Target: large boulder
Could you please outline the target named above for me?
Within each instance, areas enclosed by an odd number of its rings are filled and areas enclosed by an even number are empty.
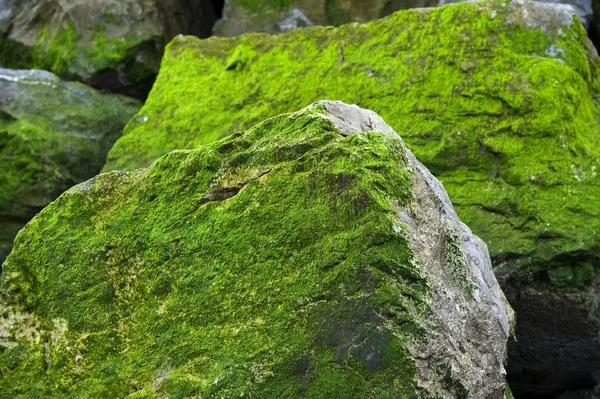
[[[502,399],[506,391],[504,361],[513,316],[494,277],[485,244],[458,219],[441,184],[419,163],[394,131],[376,113],[337,102],[320,102],[296,113],[274,117],[246,131],[192,151],[177,151],[160,158],[149,169],[104,174],[69,190],[35,217],[20,233],[5,264],[0,296],[0,384],[6,397],[148,398],[239,397],[284,398],[372,398],[425,397]]]
[[[205,37],[209,36],[217,17],[210,0],[64,0],[60,1],[44,0],[11,0],[0,4],[0,65],[9,68],[35,68],[49,70],[64,78],[82,81],[98,88],[144,98],[150,88],[158,70],[165,43],[177,34],[184,33]]]
[[[107,153],[116,139],[120,136],[127,120],[139,110],[141,104],[134,100],[116,95],[105,95],[81,84],[64,82],[49,72],[32,70],[15,71],[0,68],[0,264],[10,250],[15,235],[28,220],[72,185],[86,180],[98,173],[104,165]]]
[[[285,0],[276,2],[263,0],[225,0],[225,4],[222,18],[215,24],[214,33],[219,36],[235,36],[250,32],[261,32],[278,33],[314,25],[339,25],[351,22],[358,22],[362,23],[387,16],[398,10],[423,7],[433,7],[458,2],[462,0]],[[544,0],[542,2],[568,4],[572,6],[586,29],[590,24],[593,17],[592,0]]]
[[[568,6],[517,1],[516,2],[463,3],[436,8],[404,11],[365,25],[352,24],[337,28],[315,27],[274,36],[255,34],[234,38],[200,40],[190,37],[177,37],[168,47],[156,85],[142,110],[127,126],[124,135],[112,149],[106,170],[144,167],[160,155],[177,148],[191,148],[245,128],[269,116],[299,108],[321,98],[338,99],[375,110],[399,132],[421,161],[443,182],[461,218],[488,244],[497,271],[515,307],[525,315],[510,371],[523,391],[557,391],[569,386],[587,384],[600,363],[600,353],[595,338],[598,334],[597,290],[600,250],[600,131],[598,123],[598,60],[582,26]],[[587,328],[562,330],[574,323]]]

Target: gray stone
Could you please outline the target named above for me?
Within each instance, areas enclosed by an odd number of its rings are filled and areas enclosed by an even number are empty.
[[[315,25],[338,25],[351,22],[363,22],[387,16],[398,10],[413,8],[433,7],[460,2],[460,0],[413,0],[409,1],[393,0],[389,1],[381,0],[295,0],[283,7],[279,3],[273,4],[256,2],[254,8],[249,8],[236,0],[225,0],[224,16],[215,25],[214,33],[218,36],[235,36],[248,32],[264,32],[275,33],[284,32],[293,28],[301,28],[307,26],[305,20]],[[543,0],[544,3],[559,3],[572,7],[586,29],[590,26],[593,16],[592,4],[591,0]],[[299,24],[289,24],[291,12],[303,16],[292,20],[299,20],[303,22]]]
[[[37,70],[12,70],[0,68],[0,264],[10,251],[14,236],[27,221],[72,185],[85,180],[98,173],[104,164],[106,155],[114,142],[121,134],[125,123],[142,106],[139,102],[122,96],[103,94],[80,83],[66,83],[50,72]]]
[[[12,0],[0,7],[0,63],[9,68],[34,68],[50,70],[63,78],[82,81],[95,87],[143,98],[147,93],[158,70],[164,46],[172,37],[182,33],[205,37],[210,36],[216,15],[210,0],[40,0],[36,1],[22,0]]]

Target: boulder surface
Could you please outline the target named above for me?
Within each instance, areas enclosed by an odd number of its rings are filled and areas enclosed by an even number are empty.
[[[495,268],[514,307],[528,317],[517,331],[519,342],[513,351],[512,374],[524,392],[556,392],[569,386],[593,383],[592,375],[600,363],[597,286],[600,263],[600,131],[598,123],[598,60],[584,30],[569,6],[528,2],[491,2],[483,3],[461,3],[437,8],[403,11],[375,22],[338,27],[314,27],[272,36],[257,33],[241,37],[200,40],[190,37],[176,38],[167,49],[160,74],[149,99],[112,150],[106,170],[145,166],[158,156],[176,148],[191,148],[241,130],[267,117],[299,108],[323,98],[337,99],[375,110],[396,129],[421,161],[443,182],[460,217],[488,244]],[[573,324],[586,328],[567,328]]]
[[[106,155],[114,142],[121,134],[126,121],[139,110],[141,103],[123,96],[102,94],[82,84],[64,82],[49,72],[34,70],[9,70],[0,68],[0,264],[4,260],[10,250],[15,235],[32,217],[69,187],[86,180],[98,173],[105,163]]]
[[[315,25],[339,25],[351,22],[358,22],[362,23],[387,16],[399,10],[424,7],[434,7],[458,2],[461,0],[284,0],[275,2],[262,0],[225,0],[223,16],[216,24],[213,30],[217,36],[235,36],[250,32],[260,32],[279,33],[294,29],[303,28]],[[592,6],[592,0],[544,0],[541,2],[567,4],[572,6],[583,25],[587,29],[592,21],[594,13]]]
[[[492,272],[486,246],[457,217],[441,184],[415,158],[400,138],[376,113],[338,102],[319,102],[301,111],[269,119],[246,131],[194,150],[172,152],[157,160],[149,169],[104,174],[72,188],[47,207],[20,232],[4,267],[0,298],[0,385],[10,398],[52,397],[111,398],[263,397],[268,398],[393,398],[402,397],[503,398],[506,390],[504,364],[512,315]]]
[[[146,96],[158,71],[165,43],[177,34],[184,33],[207,38],[211,33],[212,27],[217,18],[210,0],[41,0],[36,1],[22,0],[11,0],[0,4],[0,64],[7,68],[34,68],[48,70],[66,79],[82,81],[98,88],[142,98]]]
[[[365,22],[386,16],[401,9],[420,7],[430,7],[438,5],[438,0],[296,0],[287,0],[275,2],[263,0],[225,0],[223,16],[216,24],[213,31],[216,36],[235,36],[250,32],[261,32],[278,33],[300,28],[316,25],[339,25],[351,22]]]

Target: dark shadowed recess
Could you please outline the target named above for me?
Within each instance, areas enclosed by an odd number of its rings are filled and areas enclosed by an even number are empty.
[[[132,53],[132,59],[124,61],[122,67],[116,69],[112,68],[98,72],[90,80],[91,86],[102,91],[126,95],[145,101],[151,89],[156,78],[156,74],[140,72],[144,78],[137,81],[133,84],[123,85],[123,79],[127,82],[128,78],[123,76],[124,71],[135,71],[135,59],[137,53],[154,53],[158,51],[162,52],[167,42],[180,33],[201,38],[211,37],[213,27],[217,20],[222,17],[224,4],[224,0],[178,0],[180,7],[176,12],[170,2],[159,2],[158,6],[163,14],[166,25],[166,40],[159,41],[155,40],[143,43],[139,47],[139,51]]]
[[[516,399],[600,399],[600,342],[598,334],[600,326],[596,320],[598,304],[589,302],[597,297],[598,277],[592,285],[591,291],[575,289],[571,287],[560,287],[553,286],[545,270],[520,281],[500,281],[503,290],[517,315],[516,332],[516,341],[509,343],[508,351],[507,380]],[[592,261],[598,271],[598,261]],[[574,262],[584,260],[574,258]]]
[[[224,0],[211,0],[211,2],[215,11],[215,13],[218,19],[222,18],[223,11],[224,5]]]

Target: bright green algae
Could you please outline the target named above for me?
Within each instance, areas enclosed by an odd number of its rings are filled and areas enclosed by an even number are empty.
[[[159,158],[149,169],[104,174],[63,194],[37,216],[18,234],[13,251],[5,262],[0,297],[5,309],[4,320],[26,320],[19,325],[37,327],[12,330],[11,347],[0,346],[0,398],[63,397],[92,398],[217,397],[308,398],[416,398],[416,366],[405,346],[406,340],[422,334],[419,319],[429,312],[430,288],[416,267],[405,235],[395,233],[396,212],[390,198],[407,207],[412,197],[411,174],[401,139],[370,132],[344,137],[314,108],[302,113],[280,116],[196,150],[176,151]]]
[[[0,263],[4,260],[19,229],[41,209],[59,196],[64,190],[97,174],[104,164],[107,152],[120,135],[127,120],[139,110],[141,104],[134,100],[120,96],[102,94],[81,84],[63,82],[52,74],[41,71],[15,71],[0,69]]]
[[[190,37],[177,38],[168,46],[157,82],[144,108],[127,126],[124,135],[112,149],[105,170],[135,168],[148,165],[155,158],[175,148],[190,148],[213,141],[272,115],[293,110],[322,98],[346,101],[376,111],[398,131],[419,159],[443,182],[462,220],[487,242],[496,265],[524,272],[562,262],[557,255],[583,255],[584,259],[599,255],[600,209],[600,178],[597,173],[600,143],[598,124],[596,62],[579,21],[561,21],[550,5],[490,2],[447,6],[434,9],[402,11],[384,19],[363,25],[348,25],[337,28],[318,27],[290,32],[279,36],[252,34],[237,38],[200,40]]]

